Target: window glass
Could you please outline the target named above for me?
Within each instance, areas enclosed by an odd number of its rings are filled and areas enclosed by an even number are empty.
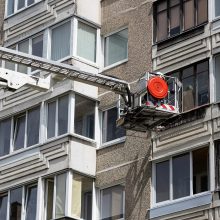
[[[173,164],[173,199],[181,198],[182,197],[189,196],[190,194],[190,159],[189,154],[184,154],[186,155],[181,155],[173,158],[172,162]]]
[[[54,180],[52,179],[48,179],[46,182],[47,185],[46,186],[47,191],[45,203],[47,204],[45,204],[46,210],[46,220],[51,220],[53,217],[53,207],[54,191]]]
[[[27,3],[28,6],[34,3],[34,0],[28,0]]]
[[[0,196],[0,219],[3,220],[7,219],[7,209],[8,195],[2,195],[4,196]]]
[[[76,94],[75,99],[75,115],[74,132],[81,135],[85,136],[89,138],[94,139],[94,135],[95,111],[95,101],[88,99],[82,96]]]
[[[7,119],[0,122],[0,156],[5,156],[3,155],[9,154],[10,150],[10,144],[11,128],[11,119]]]
[[[92,179],[85,177],[80,176],[80,175],[75,174],[73,175],[72,190],[72,207],[71,209],[72,217],[78,219],[82,219],[91,220],[92,218]]]
[[[5,61],[5,68],[11,70],[15,70],[15,63],[9,61]],[[11,48],[9,49],[16,50],[16,46],[12,46],[8,48]]]
[[[219,55],[215,57],[215,77],[214,75],[215,79],[215,96],[216,102],[220,102],[220,55]],[[220,4],[220,1],[219,2]]]
[[[191,28],[195,25],[194,22],[195,18],[194,17],[194,0],[185,0],[184,3],[184,29],[186,30]]]
[[[48,107],[47,122],[47,138],[50,138],[55,136],[56,119],[56,101],[53,102],[49,103],[48,102]]]
[[[27,53],[28,55],[29,51],[29,40],[25,40],[27,41],[24,41],[18,44],[18,51],[25,53]],[[27,73],[28,68],[26,68],[28,67],[22,64],[18,64],[18,72],[25,73]]]
[[[78,22],[78,28],[77,47],[77,55],[94,62],[96,62],[96,29],[81,22]]]
[[[220,16],[220,1],[219,0],[215,0],[215,14],[216,18],[218,16]]]
[[[170,193],[169,189],[170,185],[169,177],[170,179],[169,165],[169,161],[163,161],[165,162],[157,163],[156,166],[156,202],[160,202],[162,201],[169,200],[169,195]]]
[[[21,8],[25,7],[25,0],[18,0],[17,6],[17,10],[21,9]]]
[[[160,12],[157,17],[157,41],[159,41],[167,38],[168,25],[167,22],[167,11],[162,11],[164,12]]]
[[[102,194],[101,203],[101,220],[112,219],[120,219],[124,218],[124,194],[124,187],[119,185],[120,186],[116,186],[106,189],[102,190],[101,196]]]
[[[118,117],[118,110],[115,106],[115,108],[110,109],[104,112],[103,113],[103,119],[102,130],[103,128],[102,135],[102,142],[104,143],[121,137],[125,136],[125,129],[116,126],[116,121]]]
[[[22,206],[22,187],[15,189],[10,191],[10,220],[21,220]]]
[[[70,26],[70,22],[66,22],[66,23],[57,27],[52,29],[51,46],[51,59],[54,60],[58,60],[67,56],[70,55],[70,31],[71,27]]]
[[[7,3],[7,14],[8,16],[14,13],[14,0],[8,0]]]
[[[68,95],[66,96],[60,97],[58,100],[58,135],[60,135],[66,133],[67,133],[68,123],[68,105],[69,101],[68,103],[69,96]]]
[[[178,4],[176,5],[174,5],[170,10],[170,34],[171,36],[179,33],[180,31],[180,5]],[[177,2],[179,1],[175,2],[175,3],[179,3]]]
[[[32,39],[32,54],[36,56],[43,57],[43,35],[41,35]]]
[[[203,192],[208,190],[209,186],[208,176],[209,168],[209,160],[208,147],[204,148],[193,151],[193,192],[194,194]]]
[[[198,3],[198,24],[201,24],[207,21],[208,17],[208,4],[207,0],[196,0],[198,1],[197,5]]]
[[[188,68],[183,70],[182,74],[183,92],[183,111],[190,110],[188,109],[193,109],[195,105],[195,91],[196,93],[195,86],[195,80],[194,67],[190,67]]]
[[[25,125],[26,115],[24,114],[25,115],[21,115],[14,118],[14,122],[15,126],[14,131],[14,150],[16,150],[24,147],[25,130]]]
[[[39,135],[40,117],[40,108],[39,106],[34,109],[29,110],[28,112],[27,121],[27,146],[30,146],[39,143]]]
[[[65,197],[66,191],[66,174],[61,174],[57,176],[56,177],[56,197],[55,214],[55,218],[59,218],[65,216],[65,201],[66,195]]]
[[[28,187],[27,191],[26,210],[26,218],[24,219],[29,220],[31,219],[34,220],[36,219],[36,214],[37,198],[37,186],[31,186],[33,187]]]
[[[122,60],[126,59],[128,55],[128,49],[127,51],[128,43],[128,29],[125,29],[121,31],[111,35],[105,38],[105,66],[107,66],[115,63]]]

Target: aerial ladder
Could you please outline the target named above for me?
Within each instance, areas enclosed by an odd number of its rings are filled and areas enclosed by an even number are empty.
[[[63,79],[68,79],[84,83],[108,90],[120,95],[121,99],[120,110],[120,115],[117,121],[117,125],[129,129],[137,131],[144,131],[158,129],[166,120],[179,114],[179,95],[181,87],[181,84],[177,78],[161,74],[163,73],[153,72],[146,72],[137,82],[135,87],[137,91],[131,92],[128,82],[115,78],[100,74],[96,74],[83,71],[76,67],[66,64],[31,55],[6,48],[0,47],[0,59],[5,61],[24,65],[36,69],[45,73],[43,77],[35,76],[26,74],[3,68],[0,68],[0,88],[5,88],[14,91],[26,85],[27,86],[45,91],[50,90],[53,76]]]

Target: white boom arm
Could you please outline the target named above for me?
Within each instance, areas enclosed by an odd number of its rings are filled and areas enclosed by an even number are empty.
[[[40,78],[21,73],[6,69],[2,68],[0,68],[0,85],[1,87],[5,87],[14,90],[16,90],[20,88],[25,85],[30,85],[31,87],[35,87],[38,89],[44,90],[48,90],[50,87],[50,81],[51,76],[50,75],[45,78]]]

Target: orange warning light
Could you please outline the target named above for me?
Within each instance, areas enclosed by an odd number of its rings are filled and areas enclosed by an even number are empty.
[[[147,88],[150,94],[154,97],[158,99],[162,99],[166,97],[168,92],[168,86],[166,82],[163,78],[156,76],[151,78],[150,78],[147,83]]]

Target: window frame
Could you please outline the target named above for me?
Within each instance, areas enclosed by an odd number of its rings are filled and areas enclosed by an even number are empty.
[[[153,39],[153,43],[157,44],[174,38],[181,35],[182,34],[198,28],[208,23],[209,17],[209,12],[207,7],[206,11],[207,9],[207,17],[206,21],[205,21],[200,24],[198,22],[198,1],[200,0],[193,0],[194,8],[194,24],[191,28],[187,29],[185,29],[184,24],[185,26],[184,21],[185,16],[184,13],[184,2],[188,1],[186,0],[180,0],[180,4],[179,2],[180,8],[180,12],[179,10],[180,18],[180,32],[172,35],[170,33],[170,25],[171,21],[170,14],[170,9],[176,6],[170,6],[170,1],[172,0],[165,0],[163,1],[167,3],[167,8],[162,11],[167,11],[167,33],[165,38],[163,39],[159,39],[158,41],[158,33],[157,29],[158,23],[158,14],[161,13],[157,11],[159,2],[158,1],[154,3],[154,13],[153,17],[154,23],[153,28],[154,32],[153,35],[154,35]]]
[[[24,10],[33,6],[42,0],[33,0],[34,2],[32,4],[28,5],[28,0],[24,0],[25,2],[25,3],[24,7],[23,7],[19,9],[18,8],[18,0],[13,0],[14,3],[13,12],[14,13],[8,14],[8,4],[9,0],[7,0],[5,6],[5,18],[11,17],[12,16]]]
[[[117,119],[119,118],[120,114],[120,109],[118,104],[117,104],[100,111],[101,113],[100,120],[101,124],[100,135],[101,142],[100,140],[101,146],[101,148],[107,147],[115,144],[122,143],[125,141],[126,137],[126,133],[125,131],[125,135],[121,137],[114,139],[110,141],[103,142],[103,128],[104,128],[103,124],[104,118],[103,116],[104,112],[108,111],[114,108],[117,108]]]
[[[45,131],[46,133],[45,135],[46,141],[56,139],[58,137],[62,137],[62,136],[67,134],[70,133],[70,124],[72,124],[72,122],[70,122],[71,118],[70,116],[71,108],[71,101],[72,103],[71,97],[71,93],[67,92],[69,93],[60,94],[62,95],[56,96],[56,97],[46,101],[46,106],[45,104],[46,109],[45,113],[46,121],[46,127]],[[67,124],[67,132],[63,134],[59,135],[58,132],[58,109],[59,103],[58,103],[60,98],[64,97],[67,96],[68,98],[68,112],[67,119],[68,117]],[[55,133],[53,137],[48,138],[48,134],[47,130],[48,126],[48,104],[52,103],[55,102]]]
[[[194,151],[206,148],[208,149],[208,154],[210,154],[210,146],[208,145],[203,145],[201,147],[187,151],[181,153],[176,155],[171,155],[165,158],[162,158],[156,161],[153,161],[152,166],[152,178],[151,193],[152,203],[151,208],[153,208],[159,206],[168,205],[168,204],[176,202],[185,200],[189,198],[198,197],[196,196],[201,195],[205,194],[211,190],[210,187],[210,168],[211,166],[210,161],[210,157],[208,157],[208,168],[207,172],[208,176],[208,190],[206,191],[201,192],[197,193],[193,193],[193,153]],[[189,154],[190,163],[189,166],[190,167],[189,172],[190,177],[189,184],[189,189],[190,191],[188,196],[178,197],[180,198],[174,199],[173,198],[173,158],[177,156],[181,156],[186,154]],[[156,202],[156,164],[160,163],[161,162],[166,162],[164,161],[169,161],[169,199],[160,202]]]
[[[100,210],[100,220],[102,217],[102,209],[103,205],[102,207],[103,203],[102,201],[103,195],[103,190],[109,189],[112,188],[119,186],[123,186],[124,187],[123,192],[123,199],[122,197],[123,201],[123,213],[124,217],[116,220],[124,220],[125,218],[125,188],[124,184],[116,184],[118,185],[113,185],[106,188],[104,188],[100,189],[100,200],[99,204]]]
[[[105,42],[107,38],[119,32],[127,29],[128,31],[128,35],[129,35],[129,30],[128,26],[123,26],[123,27],[109,33],[103,36],[103,71],[106,70],[107,70],[120,65],[124,63],[128,62],[129,51],[129,47],[128,46],[129,42],[128,43],[127,41],[127,58],[124,59],[116,62],[112,64],[108,65],[105,65],[105,60],[107,59],[106,56],[107,52],[106,48],[106,44]],[[129,36],[128,39],[128,40],[129,41]]]

